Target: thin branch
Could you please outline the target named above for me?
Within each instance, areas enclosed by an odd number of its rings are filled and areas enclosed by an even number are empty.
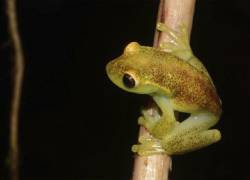
[[[185,25],[188,29],[190,35],[192,27],[193,16],[195,4],[195,0],[160,0],[160,5],[159,3],[157,22],[162,22],[168,25],[172,29],[178,32],[180,25]],[[167,155],[140,156],[136,155],[134,165],[133,180],[168,180],[168,175],[172,165],[171,157]],[[160,33],[156,29],[154,39],[154,47],[158,47],[161,42],[165,42],[172,40],[166,35],[168,34]],[[150,136],[146,129],[140,126],[140,135],[146,136]]]
[[[134,167],[133,178],[132,180],[168,180],[169,169],[170,171],[171,169],[171,165],[172,161],[170,156],[166,155],[160,155],[144,156],[140,156],[136,155],[134,163]],[[139,136],[150,136],[149,132],[143,127],[141,125]]]
[[[20,36],[19,36],[17,19],[16,0],[6,0],[9,31],[10,36],[13,50],[14,58],[13,67],[13,71],[12,94],[11,100],[10,117],[10,137],[9,141],[10,145],[9,153],[10,157],[10,175],[12,180],[18,180],[19,178],[19,158],[18,135],[19,119],[20,103],[22,91],[22,87],[24,68],[24,60],[23,53]]]

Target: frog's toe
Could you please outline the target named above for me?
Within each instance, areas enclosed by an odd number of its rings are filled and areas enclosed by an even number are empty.
[[[145,136],[140,136],[138,141],[143,144],[144,143],[148,143],[153,141],[153,138]]]
[[[144,112],[142,117],[141,115],[138,119],[138,124],[144,127],[150,131],[155,125],[159,120],[160,118],[157,116],[150,116],[145,113]]]
[[[160,43],[159,47],[162,49],[166,50],[166,52],[171,53],[173,52],[177,49],[176,46],[173,41],[169,41],[171,42],[164,42]]]
[[[156,154],[165,153],[165,150],[162,148],[161,143],[159,140],[149,137],[142,136],[139,138],[139,142],[142,144],[137,144],[132,146],[132,151],[136,153],[137,153],[142,156],[146,156]]]
[[[207,138],[210,139],[211,143],[211,144],[217,142],[221,140],[221,134],[219,130],[217,129],[212,129],[210,130],[206,130],[209,132],[206,132]]]
[[[178,37],[177,33],[165,24],[163,23],[158,22],[157,24],[157,28],[156,26],[157,30],[159,30],[160,31],[168,34],[172,40],[178,39]]]
[[[139,151],[140,147],[140,145],[133,145],[131,149],[132,149],[132,152],[137,153]]]
[[[133,145],[132,148],[132,152],[136,153],[141,156],[148,156],[156,154],[161,154],[166,153],[164,149],[160,147],[156,146],[158,147],[149,146],[142,144],[138,145]]]
[[[144,117],[140,116],[138,119],[138,123],[139,125],[143,125],[144,126],[145,125],[145,121]]]

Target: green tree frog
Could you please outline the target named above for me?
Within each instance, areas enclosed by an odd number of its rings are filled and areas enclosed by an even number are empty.
[[[218,122],[221,114],[221,102],[211,78],[203,64],[193,54],[189,44],[188,34],[185,27],[181,27],[180,33],[172,30],[162,23],[157,23],[158,30],[168,34],[172,41],[161,43],[159,48],[142,46],[136,42],[132,42],[127,45],[122,55],[108,63],[106,67],[107,74],[111,81],[119,87],[126,91],[134,93],[150,95],[161,111],[153,114],[146,109],[142,110],[142,116],[138,118],[138,123],[146,128],[152,136],[139,138],[139,144],[132,146],[132,151],[142,155],[147,155],[167,153],[168,155],[181,154],[205,147],[218,141],[222,138],[219,129],[209,129]],[[188,113],[191,115],[182,122],[177,121],[174,112],[176,111]]]

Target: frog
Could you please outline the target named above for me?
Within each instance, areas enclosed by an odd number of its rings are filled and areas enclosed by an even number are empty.
[[[127,45],[121,55],[108,63],[106,66],[106,72],[109,78],[115,85],[124,90],[131,93],[143,94],[151,96],[154,102],[160,110],[153,112],[148,109],[142,109],[141,115],[138,119],[138,124],[144,127],[150,134],[150,136],[139,136],[139,143],[132,146],[132,151],[142,156],[147,156],[157,154],[164,154],[173,155],[182,154],[200,149],[215,143],[221,139],[221,132],[217,129],[210,129],[218,123],[222,112],[222,105],[221,101],[211,77],[203,64],[193,53],[190,45],[188,32],[186,26],[181,26],[179,31],[174,30],[162,23],[157,23],[157,30],[168,35],[171,40],[160,43],[159,47],[142,46],[137,42],[132,42]],[[189,113],[188,117],[182,121],[179,121],[174,112]]]

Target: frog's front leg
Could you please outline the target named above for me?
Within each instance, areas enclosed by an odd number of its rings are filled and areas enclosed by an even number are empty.
[[[155,125],[155,122],[149,119],[152,119],[150,118],[148,119],[142,116],[141,115],[138,119],[138,124],[144,127],[149,131],[151,131]]]
[[[159,113],[156,109],[152,107],[152,108],[147,109],[143,109],[142,112],[142,117],[141,115],[138,119],[138,124],[141,125],[147,129],[148,131],[152,131],[152,130],[159,121],[160,121],[161,117]]]
[[[133,145],[132,147],[132,151],[139,154],[139,155],[143,156],[147,156],[155,154],[160,154],[165,153],[165,150],[162,148],[160,140],[156,139],[152,137],[141,136],[139,139],[139,143],[141,144]]]
[[[210,113],[198,113],[200,114],[195,114],[191,115],[188,119],[184,121],[175,127],[172,132],[164,137],[162,141],[163,146],[167,153],[171,155],[172,154],[179,154],[187,152],[196,150],[214,143],[220,140],[221,136],[220,132],[217,129],[207,130],[218,122],[218,117]]]
[[[138,119],[138,123],[143,126],[155,137],[159,139],[165,135],[165,134],[170,132],[174,126],[178,123],[175,118],[174,111],[171,104],[169,99],[163,96],[153,96],[153,98],[155,102],[158,106],[161,112],[157,111],[155,108],[145,109],[142,112],[143,116]]]

